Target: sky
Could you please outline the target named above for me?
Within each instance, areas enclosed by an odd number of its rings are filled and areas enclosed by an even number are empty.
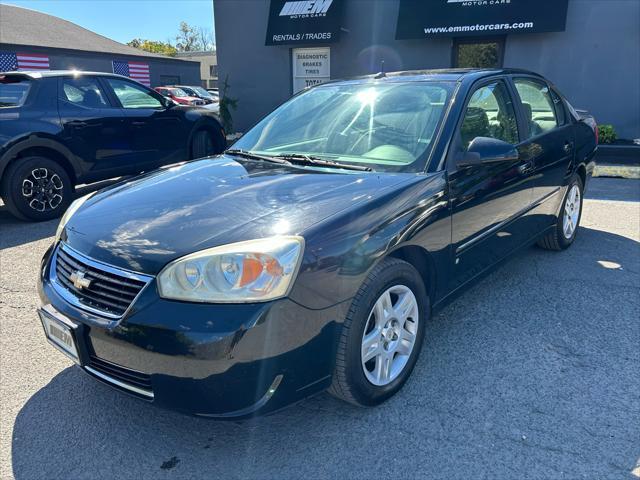
[[[8,4],[28,8],[59,17],[77,24],[92,31],[120,42],[125,43],[135,38],[164,41],[171,39],[172,43],[182,20],[193,26],[204,27],[214,31],[213,20],[213,0],[44,0],[0,0],[1,4]]]

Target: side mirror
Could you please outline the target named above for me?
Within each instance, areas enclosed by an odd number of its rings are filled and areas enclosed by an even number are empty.
[[[519,154],[515,146],[502,140],[486,137],[477,137],[472,140],[467,149],[458,160],[456,163],[458,167],[463,167],[486,164],[515,161],[519,158]]]

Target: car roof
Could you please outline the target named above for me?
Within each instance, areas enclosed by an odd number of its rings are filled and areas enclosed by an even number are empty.
[[[524,69],[506,68],[493,69],[467,68],[453,68],[449,69],[436,69],[400,71],[380,73],[340,80],[333,80],[323,84],[348,83],[365,83],[373,81],[388,82],[436,81],[462,81],[468,79],[474,81],[481,78],[496,75],[524,74],[542,77],[538,74]]]
[[[112,73],[106,72],[80,71],[81,70],[35,70],[31,71],[27,70],[16,71],[0,72],[0,75],[20,75],[29,77],[35,79],[50,77],[67,76],[71,75],[76,76],[84,76],[84,75],[113,77],[129,79],[126,77]]]

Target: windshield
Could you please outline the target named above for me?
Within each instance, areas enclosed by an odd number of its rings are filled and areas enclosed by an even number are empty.
[[[14,78],[0,76],[0,107],[10,107],[21,106],[26,99],[31,85],[31,80]]]
[[[188,96],[186,92],[183,90],[179,88],[174,88],[170,89],[170,91],[173,96],[181,97],[185,97]]]
[[[203,97],[211,97],[211,94],[201,87],[194,87],[193,90]]]
[[[324,158],[345,163],[362,164],[379,171],[396,171],[417,172],[423,170],[455,83],[446,82],[405,82],[407,83],[329,85],[317,87],[292,98],[265,118],[233,145],[233,149],[241,149],[264,155],[301,154]]]

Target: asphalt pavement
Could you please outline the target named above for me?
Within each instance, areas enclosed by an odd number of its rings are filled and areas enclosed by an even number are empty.
[[[376,409],[360,409],[321,394],[271,416],[243,422],[217,422],[164,411],[97,383],[47,344],[35,312],[38,302],[35,283],[41,256],[51,242],[57,222],[29,224],[12,219],[0,202],[0,479],[59,479],[306,478],[579,479],[640,478],[640,180],[594,178],[585,202],[582,223],[574,246],[563,253],[548,252],[532,247],[513,258],[438,313],[428,324],[425,345],[412,377],[400,394]]]

